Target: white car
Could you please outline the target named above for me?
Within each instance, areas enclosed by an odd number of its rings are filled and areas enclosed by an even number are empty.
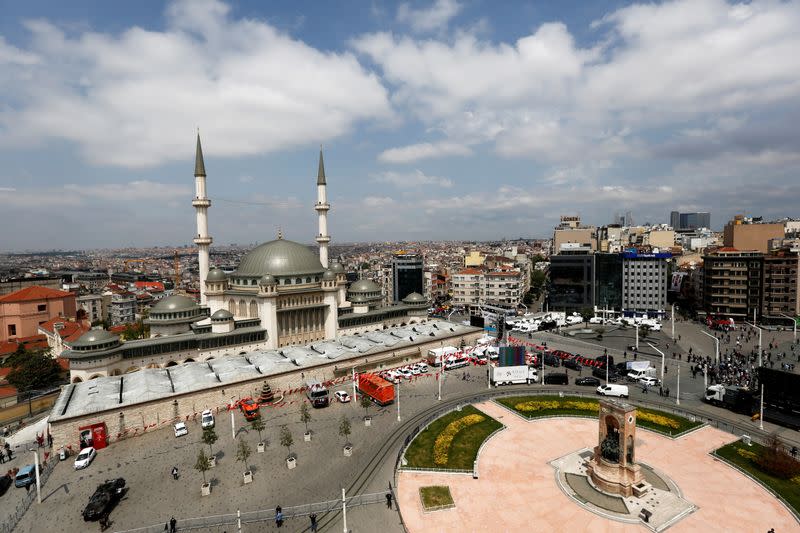
[[[413,365],[406,368],[413,374],[411,375],[420,375],[421,373],[420,369],[416,366],[418,365]]]
[[[590,317],[589,322],[591,324],[602,324],[604,323],[604,319],[601,317],[594,316],[596,317]]]
[[[341,403],[349,403],[351,400],[349,395],[346,391],[340,390],[339,391],[335,391],[334,395],[337,400]]]
[[[400,382],[400,377],[396,371],[389,371],[384,374],[384,378],[388,381],[392,382],[392,383],[396,384]]]
[[[175,438],[179,437],[184,436],[188,434],[188,430],[184,422],[179,422],[175,424],[174,423],[174,428]]]
[[[423,362],[420,362],[415,365],[418,369],[419,369],[420,373],[427,373],[428,371],[428,366],[427,364]]]
[[[399,378],[405,378],[410,380],[413,376],[412,372],[408,369],[406,368],[400,368],[395,371]]]
[[[74,463],[74,468],[77,470],[85,468],[89,466],[96,456],[96,451],[94,447],[88,447],[82,449],[78,455]]]
[[[650,386],[656,386],[660,384],[660,380],[654,377],[649,376],[645,376],[640,378],[639,381],[640,384]]]
[[[207,428],[214,427],[215,423],[213,413],[211,410],[204,410],[201,414],[201,428]]]

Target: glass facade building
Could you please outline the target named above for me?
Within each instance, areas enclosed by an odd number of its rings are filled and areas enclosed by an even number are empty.
[[[423,282],[423,258],[421,254],[415,253],[404,253],[400,254],[395,254],[392,260],[393,288],[393,302],[401,302],[405,297],[414,292],[424,295]]]

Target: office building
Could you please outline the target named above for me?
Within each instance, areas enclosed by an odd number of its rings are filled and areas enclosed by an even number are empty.
[[[622,283],[623,287],[622,308],[624,312],[646,313],[662,312],[666,309],[667,299],[668,261],[671,257],[671,253],[640,253],[632,251],[622,253]]]
[[[565,245],[588,245],[593,252],[597,249],[597,229],[593,226],[582,226],[580,216],[561,216],[559,225],[554,230],[552,255],[560,254]]]
[[[684,231],[695,230],[701,228],[710,228],[710,212],[699,212],[681,213],[677,211],[672,211],[670,215],[670,224],[675,231]]]
[[[551,310],[573,312],[579,312],[584,309],[595,307],[594,290],[594,254],[586,253],[586,249],[559,253],[551,257],[549,284],[547,293],[548,303]]]
[[[410,294],[415,293],[421,294],[424,292],[423,283],[423,258],[421,254],[401,252],[395,254],[392,258],[393,290],[393,301],[396,303],[400,302]]]

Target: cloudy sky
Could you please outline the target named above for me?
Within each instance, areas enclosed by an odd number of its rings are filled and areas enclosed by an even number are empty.
[[[374,240],[482,239],[548,235],[561,214],[579,214],[590,224],[609,223],[615,212],[631,211],[635,222],[666,222],[670,209],[711,211],[716,229],[737,212],[774,218],[800,215],[800,68],[800,1],[684,0],[651,4],[574,0],[542,1],[430,0],[395,3],[372,0],[309,1],[181,0],[172,2],[0,1],[0,250],[184,244],[195,234],[192,202],[195,131],[201,130],[211,200],[210,231],[216,243],[250,243],[273,239],[279,226],[290,239],[311,243],[316,232],[315,181],[319,145],[324,146],[331,204],[330,227],[334,242]]]

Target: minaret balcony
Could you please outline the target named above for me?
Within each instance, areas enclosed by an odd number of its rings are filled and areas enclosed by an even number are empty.
[[[331,239],[330,236],[326,236],[320,235],[314,240],[319,243],[326,243],[330,242]]]
[[[193,241],[196,245],[210,245],[213,241],[212,237],[197,237],[193,239]]]
[[[326,211],[330,210],[330,204],[326,203],[317,203],[315,206],[315,210],[320,211]]]
[[[212,204],[211,203],[210,199],[206,198],[195,198],[192,202],[192,206],[195,207],[208,207]]]

